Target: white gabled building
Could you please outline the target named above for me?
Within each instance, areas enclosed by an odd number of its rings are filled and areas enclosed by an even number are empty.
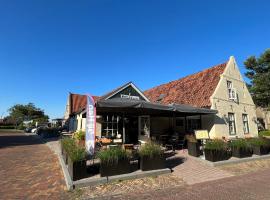
[[[206,116],[202,116],[200,128],[208,130],[211,138],[219,138],[248,137],[257,136],[258,132],[256,116],[256,108],[254,103],[240,72],[234,57],[232,55],[228,61],[224,63],[180,79],[153,88],[149,90],[145,91],[146,96],[153,102],[159,102],[165,104],[175,103],[182,104],[186,104],[203,108],[210,108],[218,111],[217,115]],[[194,128],[199,121],[194,117],[194,119],[182,119],[188,127],[190,123],[195,123]]]

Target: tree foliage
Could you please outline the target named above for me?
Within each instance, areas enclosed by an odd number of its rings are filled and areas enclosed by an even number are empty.
[[[251,80],[251,84],[249,85],[249,89],[252,95],[256,105],[268,108],[270,108],[270,49],[267,49],[263,54],[258,57],[252,56],[247,59],[244,63],[245,67],[246,67],[247,71],[245,75]]]
[[[45,115],[44,111],[39,108],[37,108],[33,103],[29,103],[25,105],[21,104],[17,104],[8,109],[10,118],[16,121],[16,124],[21,124],[23,121],[28,120],[32,120],[35,122],[48,122],[49,117],[46,115]]]

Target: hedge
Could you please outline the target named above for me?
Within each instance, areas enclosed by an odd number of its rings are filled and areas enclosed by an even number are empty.
[[[0,129],[15,129],[15,126],[7,125],[9,126],[0,126]]]
[[[270,130],[264,130],[266,131],[261,131],[259,132],[259,136],[270,136]]]

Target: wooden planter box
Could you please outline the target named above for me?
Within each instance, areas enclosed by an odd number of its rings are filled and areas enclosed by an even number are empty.
[[[160,169],[164,169],[165,167],[165,156],[163,155],[159,156],[156,156],[151,158],[151,157],[146,156],[140,157],[140,168],[142,171],[155,170]]]
[[[192,142],[188,142],[188,154],[195,157],[199,157],[200,155],[200,144],[198,143]]]
[[[225,150],[214,150],[206,149],[204,150],[205,154],[205,159],[212,162],[215,162],[224,160],[228,160],[230,157],[230,152],[229,152]]]
[[[123,160],[120,160],[116,163],[100,163],[100,176],[102,177],[118,175],[123,174],[130,173],[131,171],[130,161],[127,159]]]
[[[86,160],[79,161],[75,162],[71,162],[73,161],[68,157],[68,171],[72,180],[75,181],[80,179],[85,178],[87,170],[86,165]]]
[[[261,146],[252,146],[253,154],[260,155],[265,155],[269,153],[269,147]]]
[[[249,148],[232,148],[232,156],[235,157],[239,158],[250,157],[252,156],[252,150]]]

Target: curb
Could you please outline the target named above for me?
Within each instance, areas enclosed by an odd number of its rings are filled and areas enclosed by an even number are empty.
[[[64,176],[65,181],[68,191],[70,191],[74,189],[73,181],[72,181],[70,176],[66,165],[61,155],[60,155],[56,153],[58,157],[60,163]]]
[[[127,174],[123,174],[114,176],[107,177],[93,178],[89,178],[83,179],[73,182],[74,188],[79,188],[83,187],[99,185],[108,183],[117,182],[115,181],[129,180],[147,177],[152,176],[156,176],[171,173],[171,170],[168,168],[164,168],[166,169],[162,169],[147,171],[138,171],[131,173]]]

